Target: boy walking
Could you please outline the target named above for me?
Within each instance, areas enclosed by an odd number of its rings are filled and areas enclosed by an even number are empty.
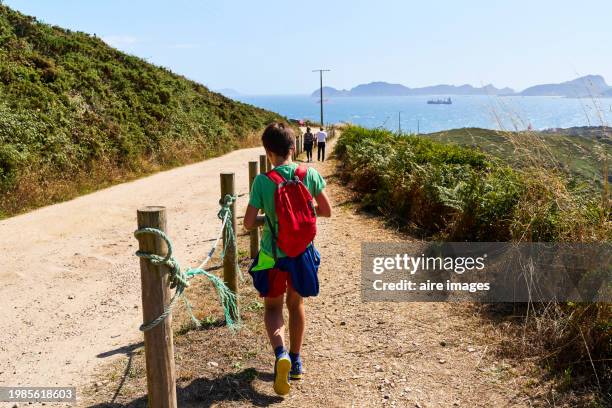
[[[292,129],[283,123],[271,123],[262,134],[262,143],[274,169],[255,178],[244,220],[244,226],[248,231],[263,225],[260,251],[249,270],[255,287],[264,299],[264,321],[269,339],[275,354],[274,377],[274,391],[280,395],[286,395],[290,390],[289,379],[298,380],[302,378],[302,362],[300,354],[305,326],[305,315],[303,298],[318,295],[319,285],[317,273],[321,258],[312,241],[316,232],[316,217],[331,217],[331,207],[324,191],[325,181],[315,169],[297,165],[290,160],[295,147],[295,139]],[[283,315],[283,304],[286,303],[289,317],[289,350],[285,346],[284,337],[285,325]],[[264,210],[265,216],[258,215],[259,210]]]
[[[325,132],[323,127],[320,127],[320,131],[316,135],[318,143],[317,146],[317,152],[318,160],[320,161],[324,161],[325,159],[325,149],[326,143],[327,133]]]

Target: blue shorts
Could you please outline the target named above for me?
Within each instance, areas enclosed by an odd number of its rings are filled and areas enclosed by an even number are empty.
[[[320,254],[311,243],[303,253],[295,257],[286,257],[278,258],[275,263],[266,269],[261,269],[260,260],[262,256],[269,258],[267,254],[260,253],[254,260],[249,270],[249,274],[252,276],[254,285],[261,297],[276,297],[285,293],[288,287],[292,288],[303,297],[317,296],[319,292],[318,270],[320,263]]]

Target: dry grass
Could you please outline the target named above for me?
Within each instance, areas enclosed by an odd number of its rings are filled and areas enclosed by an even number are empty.
[[[502,304],[474,305],[475,310],[491,322],[487,327],[488,336],[495,345],[492,351],[496,357],[512,361],[529,362],[533,370],[530,376],[534,388],[530,394],[535,398],[540,398],[544,403],[537,406],[600,407],[609,406],[611,401],[610,388],[611,374],[610,368],[609,333],[604,333],[606,329],[592,322],[610,321],[610,306],[600,304],[578,305],[554,303],[547,304]]]
[[[548,304],[535,304],[515,305],[511,315],[505,315],[504,324],[497,326],[501,338],[499,354],[519,359],[533,359],[548,370],[548,376],[552,376],[560,394],[546,396],[550,406],[566,403],[575,406],[609,406],[612,402],[612,306],[608,304],[577,304],[552,302]],[[596,151],[596,159],[601,163],[601,200],[598,206],[589,208],[585,206],[584,198],[571,189],[558,164],[560,159],[545,140],[546,135],[526,129],[529,125],[507,106],[504,113],[492,112],[502,130],[502,116],[510,118],[514,127],[513,131],[502,131],[498,133],[513,146],[514,153],[521,162],[526,163],[527,185],[526,193],[522,196],[513,226],[513,235],[520,241],[533,241],[533,227],[539,224],[551,205],[557,206],[560,214],[556,240],[568,242],[596,242],[609,241],[612,237],[612,221],[610,209],[609,173],[608,165],[609,153],[601,144]],[[596,124],[602,127],[601,138],[609,142],[611,136],[604,131],[608,125],[601,110],[596,108]],[[590,97],[594,107],[599,105],[595,97]],[[587,114],[587,123],[594,124]]]

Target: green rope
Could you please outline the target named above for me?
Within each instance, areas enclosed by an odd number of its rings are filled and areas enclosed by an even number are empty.
[[[234,233],[234,229],[232,226],[231,205],[237,200],[237,196],[227,195],[219,201],[221,208],[217,215],[220,220],[222,220],[222,230],[224,235],[223,237],[226,244],[223,249],[221,253],[222,260],[225,256],[225,249],[236,243],[236,237]],[[244,277],[240,268],[238,268],[239,276],[242,282],[244,282]]]
[[[236,239],[232,226],[231,205],[235,202],[236,198],[235,196],[227,195],[219,201],[221,207],[217,215],[220,220],[222,220],[222,227],[222,232],[224,235],[224,241],[226,244],[223,249],[221,254],[221,258],[224,258],[225,254],[225,248],[228,248]]]
[[[215,241],[207,257],[198,268],[189,268],[183,272],[178,261],[174,258],[172,242],[164,232],[155,228],[143,228],[134,232],[135,237],[144,234],[151,234],[159,236],[166,243],[168,250],[165,257],[141,251],[136,251],[136,256],[147,259],[154,265],[166,265],[169,269],[169,284],[171,289],[175,289],[175,293],[168,305],[164,306],[164,312],[155,319],[140,326],[140,331],[147,331],[156,326],[169,316],[178,299],[182,297],[190,317],[197,327],[201,327],[201,322],[194,316],[190,302],[183,294],[185,290],[189,285],[189,280],[196,276],[202,275],[206,276],[215,288],[223,308],[227,326],[233,329],[239,328],[240,323],[236,295],[226,286],[222,279],[204,269],[205,265],[211,258],[218,244],[221,234],[224,234],[226,245],[235,242],[235,237],[232,226],[230,206],[236,201],[236,196],[226,195],[220,202],[221,208],[217,216],[222,220],[222,229],[219,236]],[[222,252],[222,258],[226,255]]]

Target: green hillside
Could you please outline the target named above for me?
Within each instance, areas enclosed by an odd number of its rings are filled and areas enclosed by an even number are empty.
[[[505,132],[476,128],[465,128],[428,134],[423,136],[438,141],[476,148],[501,159],[508,164],[514,167],[531,167],[536,165],[563,171],[567,175],[577,184],[581,184],[587,188],[601,191],[605,158],[612,156],[612,139],[608,133],[609,129],[593,128],[576,128],[576,133],[569,130],[561,130],[557,132]]]
[[[161,169],[214,156],[248,144],[255,132],[271,121],[280,118],[276,114],[231,100],[181,76],[109,47],[97,37],[44,24],[0,4],[0,217],[21,212],[34,207],[65,199],[116,182]]]

